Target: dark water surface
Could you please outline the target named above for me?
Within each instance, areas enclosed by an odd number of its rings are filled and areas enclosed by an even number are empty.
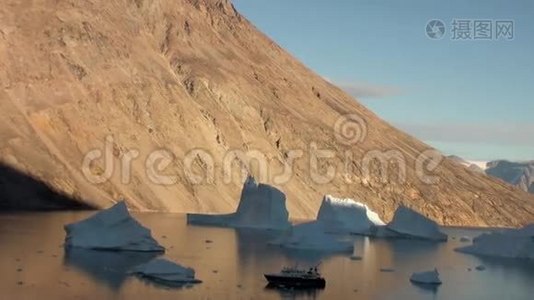
[[[362,256],[362,260],[351,260],[349,255],[329,255],[298,251],[287,251],[266,243],[278,233],[192,226],[187,226],[183,215],[167,214],[137,214],[136,218],[146,226],[152,229],[153,235],[167,250],[165,256],[181,264],[193,267],[202,283],[189,288],[168,289],[126,275],[129,268],[152,259],[151,254],[88,251],[80,250],[65,252],[62,246],[64,236],[63,225],[83,218],[91,213],[83,212],[0,214],[0,299],[411,299],[534,299],[534,263],[523,261],[484,259],[452,251],[456,247],[465,245],[458,240],[462,236],[476,237],[481,230],[444,228],[449,235],[449,242],[440,244],[410,240],[385,240],[355,237],[355,255]],[[327,281],[326,289],[314,292],[267,289],[262,273],[278,271],[282,266],[298,263],[303,266],[312,265],[322,260],[321,270]],[[438,267],[443,284],[435,290],[418,287],[409,282],[411,272],[429,270]],[[482,264],[487,268],[478,272],[475,267]],[[395,269],[386,273],[380,269]]]

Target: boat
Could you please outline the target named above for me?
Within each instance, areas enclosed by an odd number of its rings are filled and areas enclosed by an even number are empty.
[[[265,274],[264,275],[266,279],[269,283],[268,285],[272,287],[299,288],[324,288],[326,284],[325,280],[318,271],[317,266],[311,268],[307,271],[300,269],[297,267],[284,267],[279,273]]]

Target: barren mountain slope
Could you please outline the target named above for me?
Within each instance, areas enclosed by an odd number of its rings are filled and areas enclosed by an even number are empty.
[[[65,194],[100,207],[106,207],[119,197],[125,197],[133,209],[185,212],[229,212],[235,209],[242,181],[224,182],[224,158],[230,150],[255,151],[248,155],[265,154],[270,172],[268,178],[258,178],[271,184],[285,162],[290,162],[289,150],[302,149],[303,157],[296,160],[291,180],[276,183],[287,195],[291,217],[314,217],[324,193],[361,199],[388,221],[399,202],[406,203],[441,223],[453,225],[518,225],[534,221],[534,198],[484,175],[473,173],[446,159],[431,174],[439,177],[438,184],[425,184],[416,175],[416,159],[428,146],[388,125],[346,94],[309,70],[265,36],[235,11],[228,1],[188,0],[36,0],[32,1],[4,0],[0,8],[0,158],[2,163],[43,181]],[[84,158],[93,149],[105,150],[107,142],[114,167],[110,180],[97,184],[90,182],[82,170]],[[367,161],[372,150],[391,151],[403,157],[406,168],[406,180],[396,174],[398,169],[393,163],[384,177],[374,168],[367,174]],[[359,142],[347,145],[335,135],[334,124],[346,113],[356,114],[365,121]],[[319,159],[319,173],[326,174],[326,167],[336,167],[338,171],[333,181],[319,185],[309,170],[312,145],[334,151],[336,159]],[[191,149],[201,149],[214,161],[214,181],[196,184],[184,169],[184,158],[194,158],[192,168],[197,175],[210,170],[211,160],[207,155],[190,153]],[[147,171],[147,159],[154,151],[164,149],[174,154],[171,165],[158,164]],[[138,151],[138,157],[133,159],[130,176],[125,176],[123,159],[132,150]],[[106,175],[105,159],[91,162],[90,174]],[[168,184],[153,184],[154,173],[178,176]],[[13,206],[26,207],[22,200],[1,199]],[[344,161],[351,167],[348,173],[343,171]],[[258,177],[259,169],[256,165],[250,171]],[[346,151],[352,152],[352,158],[344,159]],[[235,178],[239,175],[234,163]]]

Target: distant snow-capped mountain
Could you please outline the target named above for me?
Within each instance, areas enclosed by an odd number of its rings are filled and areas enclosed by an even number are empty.
[[[448,158],[474,171],[484,173],[490,176],[498,178],[510,184],[518,187],[523,190],[534,194],[534,161],[517,162],[513,162],[505,160],[498,160],[486,162],[484,161],[469,161],[455,155],[448,156]]]
[[[504,160],[500,160],[496,161],[492,161],[487,164],[486,174],[500,179],[518,187],[530,193],[534,193],[534,161],[520,162],[512,162]]]
[[[469,161],[455,155],[449,155],[448,158],[464,166],[473,171],[481,173],[485,173],[486,166],[487,162],[485,161]]]

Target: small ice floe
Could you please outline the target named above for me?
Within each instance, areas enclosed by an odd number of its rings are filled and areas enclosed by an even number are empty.
[[[417,272],[413,273],[410,279],[411,282],[417,284],[434,285],[438,285],[442,284],[442,283],[439,277],[439,273],[438,273],[437,269],[431,270],[433,271]]]
[[[369,234],[374,226],[386,225],[379,217],[378,214],[369,209],[366,205],[351,199],[342,199],[333,197],[325,194],[317,216],[317,222],[322,223],[325,229],[330,232],[348,233],[367,235]]]
[[[124,201],[121,201],[110,208],[99,212],[84,220],[63,226],[66,232],[65,247],[81,248],[97,250],[130,251],[161,252],[165,250],[151,235],[151,231],[143,226],[130,215]]]
[[[386,228],[402,237],[422,239],[437,241],[447,241],[447,235],[441,232],[436,222],[401,204],[396,210],[392,221],[387,224]]]
[[[293,226],[291,229],[275,241],[270,242],[270,244],[277,245],[284,248],[302,250],[309,250],[327,252],[335,252],[352,253],[354,250],[354,242],[349,240],[345,240],[338,236],[327,233],[321,223],[313,222],[304,223]]]
[[[155,283],[172,287],[180,287],[188,284],[201,283],[201,281],[195,278],[195,273],[194,269],[182,266],[166,259],[160,258],[156,258],[147,263],[135,267],[130,273]]]
[[[487,268],[483,265],[480,265],[474,268],[479,271],[483,271]]]
[[[220,226],[242,228],[269,229],[281,230],[289,228],[291,225],[288,218],[289,214],[286,207],[286,197],[284,193],[272,186],[260,183],[258,184],[252,176],[249,176],[243,186],[239,203],[236,212],[229,214],[216,215],[202,214],[187,214],[187,222],[190,224]]]
[[[513,258],[520,259],[529,259],[534,260],[534,224],[532,224],[519,229],[507,229],[494,232],[481,234],[473,239],[471,245],[466,246],[455,249],[456,251],[466,253],[482,256],[493,257]]]
[[[460,239],[460,242],[468,242],[472,240],[470,238],[466,236],[462,236]]]
[[[387,272],[385,273],[390,272],[395,272],[395,269],[391,268],[381,268],[380,271],[383,272]]]

